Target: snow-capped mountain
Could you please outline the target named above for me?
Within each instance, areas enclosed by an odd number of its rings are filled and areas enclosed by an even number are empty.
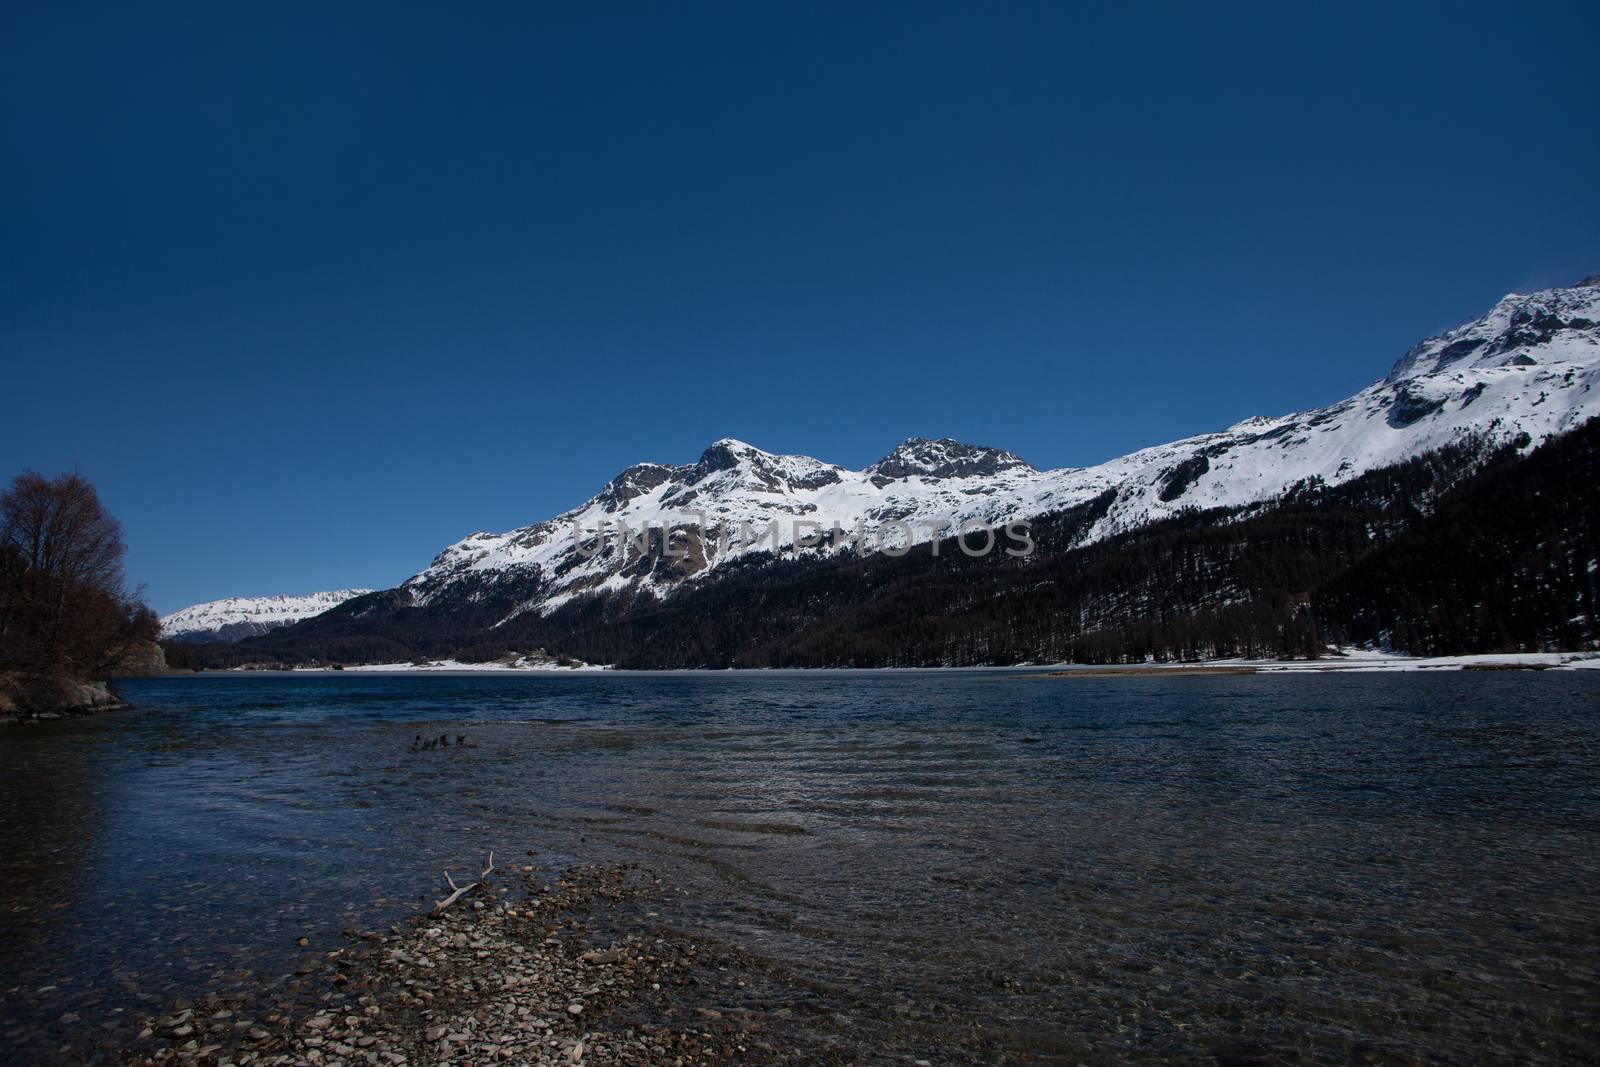
[[[161,617],[162,637],[193,643],[240,640],[320,614],[355,597],[371,592],[366,589],[344,589],[297,596],[233,597],[191,606]]]
[[[550,519],[500,534],[479,532],[449,547],[398,590],[410,604],[483,600],[515,590],[506,619],[526,611],[549,612],[580,593],[646,586],[662,596],[742,556],[777,546],[812,552],[843,551],[858,532],[867,550],[952,535],[968,523],[998,525],[1076,505],[1113,490],[1116,498],[1084,540],[1097,540],[1189,508],[1247,505],[1271,499],[1309,478],[1336,484],[1473,434],[1500,441],[1526,435],[1531,447],[1600,413],[1600,280],[1597,275],[1573,287],[1505,296],[1486,316],[1416,345],[1380,380],[1346,400],[1314,411],[1245,420],[1222,431],[1135,452],[1092,467],[1038,470],[1009,452],[946,440],[908,439],[877,463],[858,471],[806,456],[773,454],[729,437],[716,441],[691,465],[641,463],[622,471],[585,504]],[[653,527],[645,554],[628,551],[624,539]],[[661,529],[670,530],[675,559],[660,552]]]

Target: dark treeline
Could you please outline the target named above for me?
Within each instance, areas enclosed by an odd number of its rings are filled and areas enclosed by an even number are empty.
[[[65,474],[51,480],[29,470],[17,476],[0,500],[0,670],[98,680],[114,669],[135,644],[153,641],[160,627],[156,616],[135,596],[127,593],[122,567],[124,545],[120,525],[106,510],[92,485],[79,474]]]
[[[1361,558],[1324,589],[1320,608],[1341,625],[1341,637],[1354,642],[1373,642],[1388,634],[1394,646],[1432,653],[1470,653],[1586,647],[1600,640],[1600,596],[1600,419],[1546,444],[1524,461],[1493,464],[1459,491],[1444,498],[1431,518]]]
[[[720,569],[715,578],[660,601],[649,593],[580,597],[547,616],[530,614],[492,625],[537,588],[537,581],[486,601],[415,607],[399,592],[372,594],[303,624],[231,646],[214,646],[192,653],[204,665],[402,660],[450,656],[475,662],[535,646],[583,660],[631,668],[967,665],[1063,660],[1095,663],[1319,655],[1332,643],[1389,643],[1398,650],[1433,654],[1585,646],[1595,641],[1596,486],[1600,484],[1600,423],[1592,423],[1523,457],[1515,448],[1464,442],[1335,487],[1309,482],[1265,506],[1189,513],[1084,547],[1081,540],[1112,502],[1111,494],[1034,522],[1035,555],[967,557],[950,540],[903,556],[752,557]]]

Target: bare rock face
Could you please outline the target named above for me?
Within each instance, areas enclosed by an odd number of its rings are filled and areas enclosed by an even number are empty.
[[[21,672],[2,672],[0,676],[0,725],[15,725],[121,709],[130,706],[102,683],[81,681],[57,675]]]
[[[909,437],[889,454],[865,472],[876,477],[874,483],[881,486],[899,479],[918,477],[934,480],[993,476],[1005,471],[1018,469],[1032,471],[1032,467],[1013,453],[999,449],[968,444],[948,438],[935,440],[919,437]]]
[[[162,647],[155,642],[137,642],[125,651],[107,673],[114,677],[156,677],[167,673],[168,665]]]

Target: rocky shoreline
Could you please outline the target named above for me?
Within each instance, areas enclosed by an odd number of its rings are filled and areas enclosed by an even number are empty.
[[[25,725],[126,709],[132,706],[122,699],[104,682],[88,682],[61,676],[15,672],[0,672],[0,727]]]
[[[656,912],[642,911],[661,890],[660,881],[630,865],[580,868],[545,883],[531,866],[491,875],[444,913],[420,916],[383,932],[348,932],[349,946],[313,956],[287,988],[207,996],[145,1021],[137,1040],[116,1057],[125,1064],[154,1067],[176,1064],[281,1065],[529,1064],[843,1063],[851,1057],[812,1041],[792,1022],[818,1000],[814,992],[762,959],[732,947],[696,939],[659,925]]]

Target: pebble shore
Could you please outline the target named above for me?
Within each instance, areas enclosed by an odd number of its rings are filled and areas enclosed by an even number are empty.
[[[783,1021],[806,995],[742,950],[689,938],[648,922],[654,913],[633,911],[618,925],[615,910],[659,892],[660,882],[632,866],[578,868],[546,884],[531,867],[495,873],[443,914],[423,916],[384,932],[351,933],[351,945],[330,952],[290,996],[212,995],[146,1021],[135,1047],[125,1050],[122,1062],[149,1067],[177,1064],[258,1065],[555,1064],[845,1063],[824,1048],[802,1049]]]

